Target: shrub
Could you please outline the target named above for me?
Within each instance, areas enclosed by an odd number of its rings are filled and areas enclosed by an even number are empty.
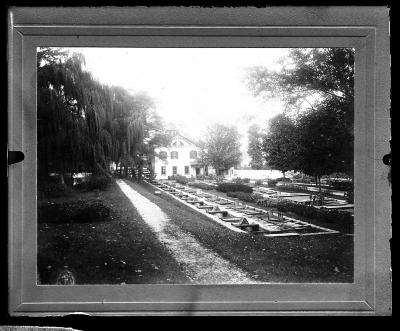
[[[255,202],[261,199],[262,199],[262,195],[255,193],[251,193],[236,191],[238,192],[227,192],[227,195],[230,197],[236,198],[246,202]]]
[[[97,189],[101,190],[105,190],[111,182],[111,179],[103,175],[92,175],[82,182],[82,183],[75,185],[75,188],[84,190],[89,191],[91,191]]]
[[[345,192],[345,197],[346,195],[347,201],[348,203],[353,204],[354,202],[354,192],[353,190],[349,190]]]
[[[294,174],[292,177],[292,179],[298,181],[302,179],[303,177],[303,175],[298,173],[299,174]]]
[[[38,197],[41,198],[55,198],[67,196],[71,195],[73,191],[69,186],[60,183],[50,182],[46,182],[44,183],[38,183]]]
[[[99,202],[93,202],[91,203],[83,201],[73,202],[55,204],[55,203],[42,205],[38,207],[38,222],[52,223],[85,222],[100,222],[106,220],[110,213],[110,209],[106,206]]]
[[[205,190],[212,190],[214,187],[210,185],[204,184],[206,183],[200,183],[192,182],[187,184],[189,185],[189,186]]]
[[[101,203],[96,202],[98,203],[93,203],[88,205],[83,208],[79,209],[78,210],[72,217],[73,221],[78,223],[89,222],[89,223],[102,221],[109,217],[110,211],[110,209]]]
[[[319,221],[323,221],[329,223],[344,224],[350,226],[353,222],[354,218],[350,212],[338,210],[330,210],[314,208],[313,206],[305,205],[285,200],[278,200],[266,198],[258,202],[258,206],[259,205],[269,208],[276,208],[282,212],[292,212],[296,214],[310,219],[314,219]]]
[[[250,183],[250,178],[245,178],[241,181],[246,184],[246,183]]]
[[[255,185],[262,185],[263,184],[263,180],[256,180],[255,183]]]
[[[279,200],[278,199],[264,198],[263,199],[258,201],[257,204],[264,207],[269,208],[276,208],[278,204]]]
[[[268,187],[275,187],[277,183],[277,180],[273,179],[268,179],[267,182]]]
[[[222,183],[218,185],[216,189],[219,191],[224,192],[238,192],[236,191],[251,193],[253,192],[253,189],[249,186],[243,184],[229,183]]]
[[[176,182],[177,182],[182,185],[186,185],[189,181],[189,179],[184,176],[180,175],[177,175],[175,178]]]
[[[329,182],[329,186],[330,184],[334,189],[348,191],[353,189],[353,183],[350,181],[332,180],[332,178]]]
[[[275,180],[278,182],[291,182],[291,179],[289,178],[284,177],[280,177]]]

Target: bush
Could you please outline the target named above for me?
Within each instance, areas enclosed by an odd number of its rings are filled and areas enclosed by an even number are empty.
[[[238,192],[227,192],[227,195],[230,197],[239,199],[246,202],[256,202],[261,199],[262,199],[262,195],[255,193],[251,193],[236,191]]]
[[[210,190],[214,189],[214,187],[210,185],[204,184],[206,183],[200,183],[192,182],[187,184],[189,185],[189,186],[205,190]]]
[[[180,175],[178,175],[175,177],[175,181],[180,184],[182,185],[186,185],[189,181],[189,179],[184,176]]]
[[[242,182],[246,184],[246,183],[250,183],[250,178],[243,178]]]
[[[93,203],[91,204],[84,207],[86,208],[79,209],[72,217],[73,221],[78,223],[89,222],[89,223],[102,221],[109,217],[110,211],[110,209],[101,203]]]
[[[97,189],[101,190],[105,190],[111,182],[111,179],[103,175],[92,175],[88,177],[82,183],[75,185],[75,188],[84,190],[89,191],[95,190]]]
[[[263,184],[263,180],[256,180],[255,183],[255,185],[262,185]]]
[[[259,205],[268,208],[277,208],[279,200],[278,199],[264,198],[256,203]]]
[[[347,201],[349,204],[353,204],[354,202],[354,192],[353,190],[349,190],[345,192],[345,195],[347,199]]]
[[[277,178],[276,181],[279,182],[291,182],[293,181],[289,178],[283,177],[279,177],[281,178]]]
[[[106,220],[110,213],[110,209],[106,206],[99,202],[95,202],[91,203],[83,201],[71,202],[59,204],[54,203],[38,206],[38,222],[53,223],[63,223],[76,222],[80,223],[85,222],[100,222]]]
[[[277,183],[277,180],[273,179],[268,179],[267,182],[267,186],[270,187],[275,187]]]
[[[330,184],[334,189],[347,191],[352,190],[353,190],[353,183],[350,181],[332,180],[332,178],[329,182],[329,186]]]
[[[231,183],[222,183],[218,185],[216,189],[219,191],[224,192],[238,192],[236,191],[251,193],[253,192],[253,189],[249,186],[243,184]]]
[[[352,225],[354,218],[350,212],[338,210],[330,210],[314,208],[313,206],[309,206],[285,200],[276,200],[267,198],[258,202],[258,206],[259,205],[269,208],[276,208],[282,212],[292,212],[296,214],[307,218],[325,222],[330,223]]]
[[[43,183],[38,183],[38,197],[41,198],[57,198],[71,195],[73,191],[69,186],[63,184],[52,182],[47,182]]]
[[[296,175],[295,173],[292,177],[292,179],[298,181],[302,179],[303,177],[303,175],[298,173]]]

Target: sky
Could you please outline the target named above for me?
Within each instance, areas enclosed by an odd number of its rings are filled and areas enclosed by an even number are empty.
[[[288,54],[288,49],[269,48],[116,48],[68,48],[70,53],[79,52],[85,56],[86,62],[86,69],[92,73],[93,77],[106,84],[111,85],[122,86],[132,93],[145,92],[155,101],[156,110],[167,123],[174,123],[185,134],[194,139],[199,139],[210,123],[219,122],[236,126],[242,136],[242,141],[243,164],[248,163],[247,148],[247,128],[253,124],[266,125],[268,119],[283,111],[283,103],[279,100],[270,100],[266,101],[253,96],[246,86],[243,79],[246,72],[246,68],[254,66],[264,66],[271,70],[280,70],[279,59]]]

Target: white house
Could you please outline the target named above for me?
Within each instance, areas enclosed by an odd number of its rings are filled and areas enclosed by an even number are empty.
[[[181,175],[189,178],[201,175],[208,175],[215,174],[215,170],[211,166],[205,167],[200,163],[199,158],[201,150],[197,144],[191,140],[179,134],[177,130],[169,130],[166,132],[172,136],[172,141],[170,147],[163,147],[155,149],[156,155],[154,158],[154,162],[152,162],[153,170],[156,179],[168,179],[168,176],[177,175]]]

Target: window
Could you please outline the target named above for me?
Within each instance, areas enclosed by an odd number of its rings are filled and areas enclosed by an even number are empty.
[[[171,159],[178,159],[178,152],[176,151],[172,151],[171,154]]]
[[[173,166],[172,169],[173,175],[176,175],[177,173],[177,166]]]
[[[190,152],[190,159],[196,159],[197,157],[197,151],[193,150],[191,151]]]
[[[163,151],[162,150],[159,154],[159,158],[162,159],[167,159],[167,152]]]
[[[161,175],[166,175],[166,166],[161,166]]]
[[[189,174],[189,166],[185,166],[185,174]]]

